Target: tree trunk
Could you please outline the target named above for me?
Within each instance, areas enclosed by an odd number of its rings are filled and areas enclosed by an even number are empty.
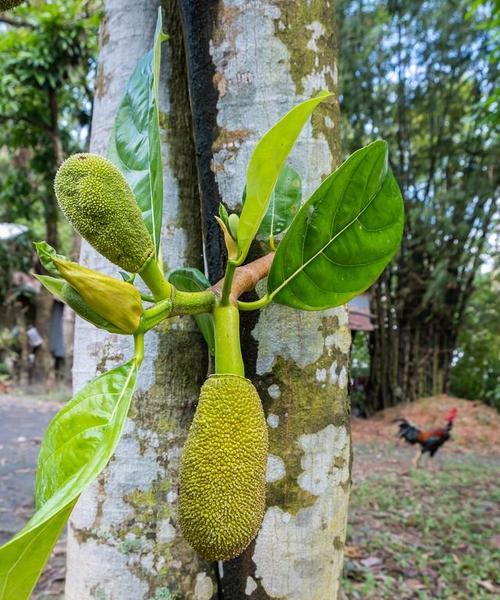
[[[433,319],[423,320],[400,315],[392,321],[387,317],[392,306],[387,300],[387,286],[383,283],[390,279],[389,275],[374,286],[373,299],[374,311],[377,316],[377,329],[370,335],[370,376],[365,408],[369,414],[402,402],[412,402],[421,397],[441,394],[447,392],[450,368],[456,337],[456,328],[443,318],[440,323]],[[388,338],[393,338],[393,343],[388,344]]]
[[[166,335],[151,332],[147,338],[147,354],[131,419],[111,465],[97,483],[82,496],[70,521],[66,600],[225,599],[335,600],[338,596],[346,526],[351,454],[347,389],[350,340],[345,307],[321,313],[305,313],[273,305],[259,314],[249,313],[241,320],[247,375],[255,382],[265,407],[271,443],[268,471],[268,505],[258,538],[240,558],[215,566],[201,562],[178,535],[175,516],[178,458],[206,368],[206,353],[188,319],[179,320]],[[201,210],[207,270],[212,282],[221,276],[223,245],[213,215],[221,198],[230,209],[240,208],[247,158],[259,137],[294,104],[322,89],[337,89],[333,6],[327,1],[210,1],[164,0],[169,49],[163,61],[166,68],[162,89],[168,96],[167,203],[164,250],[168,267],[198,264],[201,258],[198,183],[202,196]],[[127,78],[140,55],[150,47],[155,20],[155,1],[108,0],[102,36],[93,127],[92,150],[104,154],[112,120]],[[301,173],[306,197],[339,161],[339,118],[337,101],[319,111],[293,152],[292,163]],[[74,380],[76,389],[103,368],[109,368],[130,354],[128,343],[77,322]],[[81,256],[84,263],[111,273],[110,266],[84,243]],[[189,77],[182,70],[185,63],[180,36],[177,5],[182,16]],[[186,82],[190,81],[191,111],[187,105]],[[194,127],[195,148],[189,147]]]
[[[96,483],[82,495],[69,523],[66,600],[117,600],[184,599],[209,600],[215,596],[216,583],[213,565],[202,562],[178,534],[176,516],[178,462],[201,385],[207,373],[206,352],[201,337],[190,319],[185,318],[146,336],[146,352],[130,417],[123,437],[109,466]],[[169,13],[165,27],[171,37],[163,57],[162,90],[162,122],[170,124],[163,136],[172,143],[164,146],[165,192],[165,223],[162,234],[164,260],[169,269],[185,265],[200,266],[202,256],[198,198],[191,136],[188,100],[178,26]],[[158,3],[150,0],[108,0],[102,28],[91,150],[105,155],[114,115],[128,79],[138,60],[152,45]],[[128,339],[103,333],[77,318],[74,365],[74,389],[78,389],[98,373],[128,359],[132,349]],[[83,242],[81,254],[82,263],[115,275],[118,271]]]
[[[257,314],[242,314],[243,344],[247,375],[257,386],[266,411],[271,446],[268,467],[267,508],[260,534],[242,557],[220,565],[221,582],[220,599],[332,600],[338,597],[345,534],[350,475],[349,415],[347,393],[350,340],[345,307],[321,313],[306,313],[274,305]],[[249,2],[234,0],[215,2],[181,0],[183,14],[204,221],[205,249],[210,278],[215,282],[222,274],[221,239],[213,216],[221,199],[230,210],[240,209],[248,158],[259,137],[295,104],[323,89],[337,90],[333,6],[323,0],[309,2],[292,0]],[[329,107],[320,109],[293,152],[291,162],[302,175],[304,193],[306,197],[339,162],[339,112],[336,98]]]

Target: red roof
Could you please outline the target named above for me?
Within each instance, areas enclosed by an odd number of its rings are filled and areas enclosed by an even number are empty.
[[[367,331],[374,331],[374,326],[371,319],[369,314],[363,314],[359,312],[355,312],[349,311],[349,319],[348,323],[351,330]]]

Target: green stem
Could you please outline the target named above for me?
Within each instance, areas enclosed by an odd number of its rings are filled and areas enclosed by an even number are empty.
[[[229,305],[230,301],[230,297],[232,284],[237,265],[232,260],[228,260],[224,277],[223,285],[220,302],[220,306],[225,306]]]
[[[213,310],[213,314],[215,341],[215,372],[218,374],[236,374],[244,377],[244,366],[241,351],[239,328],[239,312],[236,306],[229,304],[216,306]]]
[[[153,296],[150,295],[145,293],[140,293],[141,299],[144,301],[152,303],[154,302],[154,300]]]
[[[183,292],[178,290],[172,285],[173,299],[166,299],[145,310],[141,319],[140,330],[144,332],[148,331],[167,318],[179,315],[193,315],[210,312],[214,306],[216,298],[213,292],[209,291],[195,292]]]
[[[153,256],[146,264],[138,274],[143,280],[151,291],[155,300],[159,301],[167,299],[171,297],[172,287],[170,283],[165,279],[156,259]]]
[[[276,246],[274,237],[272,233],[271,232],[269,239],[269,246],[271,251],[274,252],[276,251]]]
[[[144,334],[141,332],[137,332],[134,336],[134,355],[137,367],[141,365],[144,355]]]
[[[172,302],[170,299],[166,299],[159,302],[152,307],[145,310],[142,316],[139,330],[143,332],[148,331],[164,320],[171,316],[172,308]]]
[[[272,300],[270,296],[267,294],[261,298],[257,300],[248,302],[239,300],[237,302],[238,309],[242,311],[249,311],[261,309],[268,305]]]
[[[203,313],[210,312],[215,304],[216,297],[214,293],[210,291],[190,292],[184,292],[173,288],[173,303],[171,316],[188,314],[193,315]]]

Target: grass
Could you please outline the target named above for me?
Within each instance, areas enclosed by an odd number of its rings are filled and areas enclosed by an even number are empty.
[[[431,473],[425,470],[414,471],[408,476],[393,473],[370,476],[353,487],[351,502],[347,555],[344,571],[343,591],[349,600],[438,599],[469,600],[498,598],[499,530],[500,485],[494,460],[472,455],[446,456],[438,471]]]

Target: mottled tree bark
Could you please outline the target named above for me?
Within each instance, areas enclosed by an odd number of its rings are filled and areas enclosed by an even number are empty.
[[[351,455],[347,390],[350,338],[345,307],[319,313],[306,313],[272,305],[259,314],[245,314],[242,325],[247,376],[255,382],[265,407],[271,443],[268,471],[268,503],[261,532],[241,558],[218,565],[203,564],[179,537],[175,519],[178,459],[200,386],[206,372],[206,352],[187,318],[173,324],[167,334],[149,333],[146,359],[131,418],[113,461],[95,486],[83,495],[70,522],[67,600],[225,599],[335,600],[338,596],[346,524]],[[224,262],[223,245],[213,215],[221,199],[231,209],[240,208],[248,157],[260,136],[293,105],[323,88],[337,91],[333,6],[326,0],[225,1],[165,0],[167,30],[171,35],[162,90],[167,93],[168,146],[166,150],[166,225],[163,232],[167,267],[185,264],[196,266],[201,259],[200,234],[203,230],[206,269],[213,283],[220,278]],[[150,46],[154,23],[155,1],[108,0],[103,31],[93,128],[92,150],[104,153],[114,112],[127,78],[139,56]],[[330,105],[322,108],[307,127],[290,160],[301,174],[306,197],[339,161],[339,117],[336,97]],[[75,385],[77,389],[95,373],[129,356],[129,344],[78,322],[75,359]],[[84,243],[81,256],[86,264],[111,272],[112,268]],[[177,6],[181,14],[189,73],[181,73],[186,60],[180,41]],[[186,81],[191,95],[191,108],[187,106]],[[202,196],[200,225],[198,185]],[[189,146],[194,132],[195,147]]]
[[[332,600],[338,597],[348,503],[350,448],[347,389],[350,340],[345,307],[321,313],[306,313],[271,305],[259,315],[246,313],[242,318],[243,340],[247,376],[255,382],[265,406],[271,445],[268,466],[267,508],[260,533],[249,549],[239,558],[218,566],[221,578],[220,597],[226,599]],[[213,216],[221,199],[231,210],[240,209],[248,159],[259,137],[293,105],[324,88],[335,91],[337,86],[333,7],[330,2],[293,0],[246,2],[238,0],[219,2],[181,0],[189,69],[205,233],[205,251],[210,278],[215,282],[222,274],[221,240]],[[337,97],[328,107],[320,109],[298,143],[290,161],[303,176],[303,186],[306,197],[339,162],[339,117]]]
[[[66,600],[140,600],[181,599],[210,600],[217,591],[213,565],[202,562],[179,535],[176,518],[178,462],[200,389],[207,372],[206,352],[201,337],[190,319],[184,318],[147,334],[145,356],[131,413],[122,439],[110,464],[98,481],[82,495],[70,521],[69,528]],[[165,27],[171,38],[165,45],[161,88],[164,147],[165,187],[164,226],[162,232],[162,249],[166,268],[201,266],[202,256],[197,185],[196,181],[186,80],[176,12],[168,5]],[[129,77],[139,59],[152,45],[158,3],[150,0],[108,0],[102,30],[92,134],[91,151],[105,155],[114,116]],[[128,338],[109,335],[78,319],[75,338],[74,388],[78,389],[97,374],[127,359],[132,349]],[[117,270],[83,242],[80,262],[102,271],[117,274]]]

